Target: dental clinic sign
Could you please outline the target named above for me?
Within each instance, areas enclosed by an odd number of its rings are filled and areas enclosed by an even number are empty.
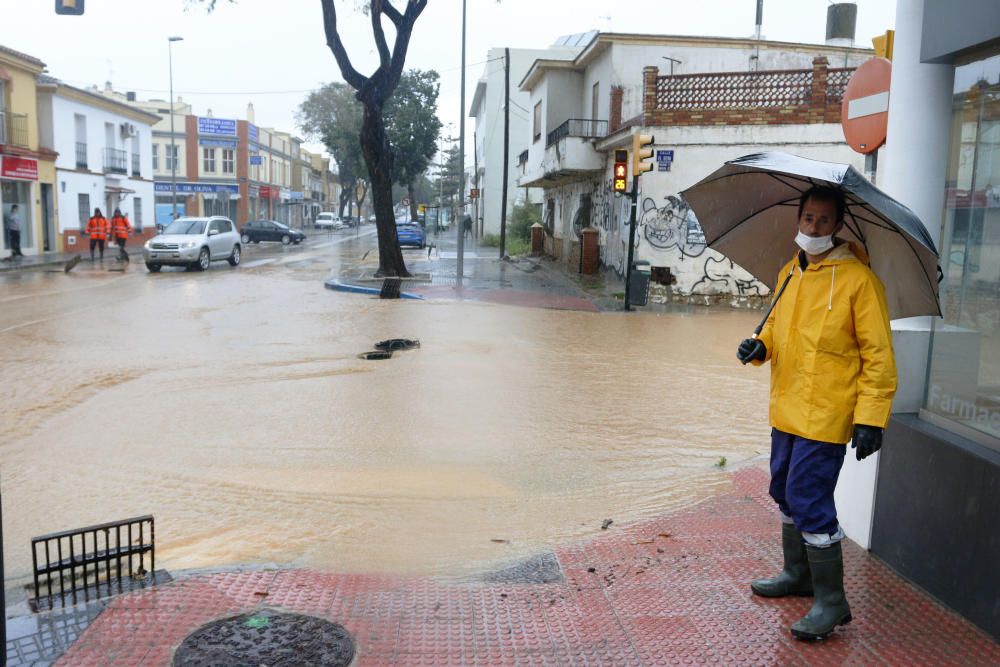
[[[237,136],[237,121],[232,119],[226,119],[210,117],[198,117],[198,135]]]

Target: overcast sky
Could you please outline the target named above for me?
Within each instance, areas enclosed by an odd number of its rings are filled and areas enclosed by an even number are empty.
[[[244,118],[248,101],[255,105],[257,124],[298,133],[293,114],[310,89],[341,77],[324,39],[320,0],[241,0],[231,5],[222,0],[212,15],[185,0],[87,0],[84,17],[56,16],[52,0],[0,0],[0,43],[44,60],[51,75],[81,88],[110,80],[117,91],[136,91],[141,98],[168,98],[168,35],[185,37],[173,47],[173,92],[194,104],[194,113],[204,115],[209,107],[216,117]],[[539,48],[551,45],[558,36],[591,30],[686,35],[745,37],[754,34],[756,0],[510,0],[468,0],[467,108],[489,47]],[[431,0],[415,26],[406,67],[438,70],[442,76],[439,115],[445,123],[458,123],[460,98],[461,0]],[[764,0],[763,35],[769,39],[818,43],[824,42],[827,0]],[[339,0],[341,31],[356,69],[368,73],[377,65],[368,18],[353,10],[360,0]],[[895,25],[895,0],[858,0],[857,45],[870,47],[870,39]],[[466,131],[471,135],[474,123],[467,120]],[[393,0],[401,8],[405,0]]]

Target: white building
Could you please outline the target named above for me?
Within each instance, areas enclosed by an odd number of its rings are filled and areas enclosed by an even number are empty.
[[[151,233],[154,227],[152,217],[154,190],[151,148],[152,144],[152,126],[159,117],[96,93],[78,89],[46,75],[39,75],[37,88],[40,144],[58,153],[56,168],[58,234],[63,237],[63,248],[68,252],[84,249],[85,240],[80,236],[95,208],[100,208],[109,221],[116,207],[127,215],[137,234]]]
[[[580,263],[580,232],[591,225],[599,230],[600,264],[623,276],[628,241],[629,199],[612,194],[613,149],[630,148],[633,133],[653,133],[661,161],[659,169],[641,178],[635,259],[649,261],[679,294],[765,294],[767,289],[725,258],[706,248],[697,223],[677,194],[732,158],[762,150],[783,150],[818,159],[851,163],[862,169],[864,161],[845,144],[840,125],[840,99],[852,69],[874,54],[870,49],[740,39],[598,33],[572,61],[537,60],[519,84],[530,97],[531,120],[529,134],[522,140],[528,147],[518,184],[544,188],[544,222],[547,232],[546,251],[575,269]]]
[[[467,158],[467,188],[479,188],[480,194],[478,202],[474,202],[469,215],[478,213],[479,232],[483,234],[500,234],[503,180],[505,48],[489,49],[484,71],[476,86],[470,107],[469,116],[475,119],[475,151],[471,161]],[[572,59],[597,32],[560,38],[555,45],[546,49],[509,49],[510,67],[509,151],[507,209],[508,217],[514,204],[528,199],[540,204],[541,191],[517,187],[517,164],[529,123],[529,94],[519,89],[518,84],[535,61],[541,59]],[[475,167],[479,166],[477,181]]]

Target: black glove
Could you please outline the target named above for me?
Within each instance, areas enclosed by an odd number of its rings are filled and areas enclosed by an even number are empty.
[[[878,427],[860,424],[854,424],[851,447],[856,449],[856,459],[860,461],[878,451],[882,445],[883,429]]]
[[[737,357],[744,365],[751,361],[756,360],[764,361],[766,357],[766,347],[762,341],[758,339],[748,339],[742,341],[738,348]]]

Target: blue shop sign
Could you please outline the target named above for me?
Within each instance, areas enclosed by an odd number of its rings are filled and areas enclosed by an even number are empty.
[[[262,164],[262,157],[259,155],[251,155],[249,158],[249,164],[252,166],[258,166]]]
[[[250,141],[255,142],[259,142],[259,130],[257,126],[253,124],[248,124],[248,136]]]
[[[198,117],[198,134],[223,135],[235,136],[237,133],[237,120],[209,117]]]
[[[304,201],[304,192],[298,192],[294,191],[290,193],[290,199],[293,201]]]
[[[199,138],[199,144],[208,147],[218,147],[228,149],[236,149],[238,143],[234,140],[211,139]]]
[[[239,186],[232,184],[189,183],[188,183],[176,183],[176,192],[184,194],[212,194],[220,192],[228,192],[232,194],[239,194]],[[156,182],[154,186],[155,193],[170,193],[174,191],[171,183]]]

